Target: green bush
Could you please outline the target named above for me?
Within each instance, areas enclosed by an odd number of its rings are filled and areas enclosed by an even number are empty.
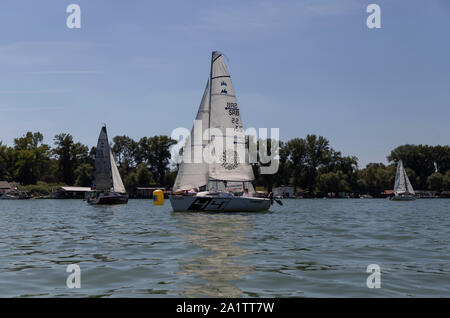
[[[66,185],[60,184],[50,183],[46,183],[38,180],[37,184],[33,185],[28,185],[24,186],[17,184],[13,184],[21,191],[25,191],[29,193],[33,196],[36,196],[49,195],[52,191]]]

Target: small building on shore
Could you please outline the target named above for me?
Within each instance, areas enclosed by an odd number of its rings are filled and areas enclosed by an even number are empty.
[[[443,191],[440,193],[440,197],[443,198],[450,198],[450,191]]]
[[[385,198],[394,196],[394,190],[393,190],[387,189],[389,190],[383,190],[385,191],[381,192],[379,196],[382,198]],[[375,197],[377,197],[376,195]]]
[[[436,198],[437,196],[437,191],[425,190],[415,190],[416,199],[417,198],[421,198],[425,199],[430,198]]]
[[[5,181],[0,181],[0,194],[11,192],[13,189],[13,188],[9,182]]]
[[[282,186],[278,187],[274,187],[272,191],[275,196],[279,196],[285,198],[290,198],[294,197],[294,190],[293,186]]]
[[[65,187],[61,187],[57,189],[50,194],[50,198],[57,199],[82,199],[85,197],[85,193],[92,191],[90,187],[72,187],[69,186]]]

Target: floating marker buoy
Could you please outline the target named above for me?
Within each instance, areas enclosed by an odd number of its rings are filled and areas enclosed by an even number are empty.
[[[154,205],[163,205],[164,203],[164,195],[162,190],[154,190],[153,193],[153,199]]]

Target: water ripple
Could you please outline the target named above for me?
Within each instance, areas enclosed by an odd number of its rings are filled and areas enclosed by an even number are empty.
[[[164,206],[154,207],[151,200],[130,200],[129,205],[108,207],[90,206],[80,200],[0,201],[0,296],[9,297],[331,297],[448,297],[450,276],[450,200],[419,200],[412,202],[397,203],[386,200],[285,200],[284,206],[274,206],[272,213],[173,213],[167,201]],[[68,275],[66,269],[68,264],[78,264],[81,269],[81,289],[67,289],[66,282]],[[369,289],[366,285],[368,264],[378,264],[381,268],[381,289]]]

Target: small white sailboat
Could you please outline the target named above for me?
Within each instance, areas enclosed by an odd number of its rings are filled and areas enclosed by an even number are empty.
[[[410,182],[403,165],[402,160],[399,160],[396,173],[394,189],[394,197],[391,198],[391,200],[396,201],[411,201],[416,199],[414,190]]]
[[[89,194],[87,198],[86,197],[88,203],[93,205],[102,204],[124,204],[128,202],[128,197],[115,161],[111,151],[106,130],[106,126],[103,126],[100,133],[98,140],[95,159],[94,188]]]
[[[222,54],[218,52],[212,52],[211,71],[195,121],[202,122],[202,131],[195,133],[203,136],[206,129],[219,129],[222,133],[224,146],[228,138],[234,138],[234,150],[227,149],[223,152],[222,161],[209,163],[204,160],[192,160],[192,154],[203,153],[204,148],[211,145],[213,139],[210,134],[208,140],[196,141],[200,138],[195,138],[193,129],[185,145],[183,155],[173,189],[174,195],[169,196],[173,211],[215,211],[228,212],[267,211],[273,201],[272,198],[257,197],[253,196],[255,192],[252,183],[254,176],[252,168],[247,158],[239,158],[239,154],[245,153],[245,137],[242,133],[239,138],[235,135],[227,136],[227,131],[234,130],[243,130],[242,122],[237,101],[232,84],[231,79]],[[190,192],[189,195],[182,195],[183,191]],[[186,156],[190,156],[188,161]]]

